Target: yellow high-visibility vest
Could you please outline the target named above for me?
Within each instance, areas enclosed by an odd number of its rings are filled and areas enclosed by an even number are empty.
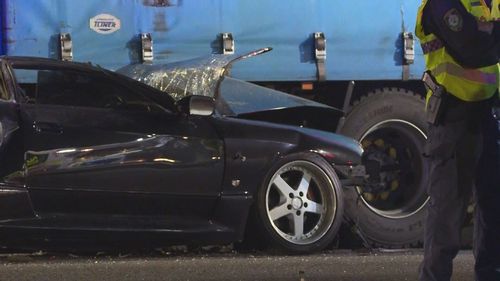
[[[493,0],[492,3],[492,8],[491,12],[492,20],[495,21],[500,21],[500,0]]]
[[[450,54],[446,50],[441,40],[431,33],[427,34],[424,33],[422,22],[422,16],[427,0],[423,0],[418,12],[416,28],[416,35],[419,39],[423,50],[427,69],[431,71],[437,82],[446,88],[449,93],[464,101],[479,101],[487,99],[493,96],[499,88],[499,74],[500,64],[495,64],[479,68],[467,68],[460,66]],[[492,22],[498,19],[500,14],[498,5],[500,0],[493,0],[491,10],[483,0],[460,0],[467,10],[480,21]]]

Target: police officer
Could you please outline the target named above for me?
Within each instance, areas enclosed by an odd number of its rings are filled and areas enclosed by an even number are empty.
[[[423,0],[418,13],[416,33],[420,40],[425,57],[428,76],[427,82],[429,90],[427,97],[427,110],[429,125],[428,137],[425,152],[429,173],[427,190],[430,197],[425,229],[424,246],[424,258],[420,268],[419,280],[450,280],[452,272],[452,262],[460,247],[460,234],[470,196],[473,194],[476,202],[475,210],[474,233],[475,276],[477,281],[500,281],[500,186],[499,149],[497,144],[498,126],[492,114],[492,105],[498,101],[500,28],[499,23],[499,0]]]

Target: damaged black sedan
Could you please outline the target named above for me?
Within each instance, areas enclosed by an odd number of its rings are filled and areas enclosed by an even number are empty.
[[[305,253],[322,249],[332,241],[342,221],[343,209],[342,184],[337,173],[360,163],[362,150],[357,142],[345,137],[295,124],[290,125],[265,122],[266,110],[256,110],[245,119],[233,111],[244,106],[256,106],[255,103],[233,102],[195,93],[176,99],[159,90],[119,74],[86,64],[65,62],[40,58],[0,57],[0,243],[7,243],[7,238],[34,237],[41,240],[104,235],[135,239],[147,239],[171,244],[197,241],[206,244],[242,241],[249,218],[255,218],[265,239],[288,252]],[[287,108],[305,108],[313,114],[337,114],[335,109],[296,98]],[[237,86],[231,78],[222,76],[222,81],[217,81],[214,92],[228,86],[228,95],[248,90]]]

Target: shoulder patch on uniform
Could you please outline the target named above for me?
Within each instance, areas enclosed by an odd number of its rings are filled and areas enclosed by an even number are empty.
[[[463,25],[463,19],[461,14],[454,8],[452,9],[451,9],[447,12],[446,13],[443,18],[445,23],[451,31],[458,32],[462,31]]]

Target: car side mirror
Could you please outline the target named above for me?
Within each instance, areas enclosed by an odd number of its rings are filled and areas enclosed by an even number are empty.
[[[183,98],[177,104],[180,112],[190,115],[203,116],[209,116],[213,114],[215,109],[215,101],[212,97],[197,95],[194,95]]]

